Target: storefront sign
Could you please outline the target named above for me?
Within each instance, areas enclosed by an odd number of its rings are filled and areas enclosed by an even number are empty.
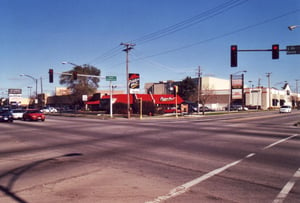
[[[160,101],[163,102],[167,102],[176,100],[175,99],[175,97],[160,97]]]
[[[139,91],[140,85],[140,75],[136,73],[130,73],[129,76],[129,86],[130,92],[131,94],[136,93],[140,92]]]

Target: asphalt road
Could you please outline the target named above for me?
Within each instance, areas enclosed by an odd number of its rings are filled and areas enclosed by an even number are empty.
[[[198,202],[300,202],[300,127],[292,126],[295,122],[300,121],[300,111],[289,114],[280,114],[276,112],[266,112],[197,117],[132,120],[123,119],[103,120],[95,119],[48,116],[45,122],[33,122],[17,121],[13,123],[0,123],[0,203],[25,203],[106,202]]]

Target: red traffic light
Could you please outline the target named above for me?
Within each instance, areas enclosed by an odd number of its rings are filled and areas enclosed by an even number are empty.
[[[231,67],[237,67],[237,52],[238,48],[237,45],[231,45]]]
[[[279,45],[277,44],[273,44],[272,47],[272,59],[279,59],[279,53],[280,49],[279,51]]]

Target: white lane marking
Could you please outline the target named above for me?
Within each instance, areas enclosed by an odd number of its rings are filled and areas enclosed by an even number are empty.
[[[277,196],[275,200],[274,199],[273,203],[282,203],[285,199],[293,187],[297,180],[298,179],[300,178],[300,167],[295,173],[288,183],[285,185]]]
[[[156,200],[144,202],[147,203],[158,203],[166,200],[184,193],[192,187],[200,183],[205,180],[210,178],[218,174],[235,165],[236,165],[245,159],[249,158],[255,155],[255,153],[252,153],[246,156],[242,159],[235,161],[220,168],[216,169],[197,178],[184,184],[177,187],[169,191],[169,193],[165,195],[157,197]]]
[[[254,153],[250,153],[242,159],[236,161],[226,165],[220,168],[214,170],[195,179],[177,187],[169,191],[169,193],[165,195],[157,197],[156,200],[144,202],[147,203],[159,203],[166,200],[184,193],[186,192],[192,187],[200,183],[205,180],[214,176],[237,164],[246,159],[254,156],[256,154]],[[270,148],[276,145],[285,141],[293,138],[297,136],[298,136],[298,134],[294,134],[294,135],[288,137],[275,142],[263,148],[263,150],[269,149]]]
[[[298,134],[294,134],[294,135],[288,137],[280,140],[269,145],[263,148],[263,150],[268,149],[276,145],[288,140],[293,138],[297,136],[298,136]]]

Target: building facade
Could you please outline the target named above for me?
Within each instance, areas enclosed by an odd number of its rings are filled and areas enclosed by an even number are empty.
[[[261,109],[266,110],[270,108],[278,108],[283,105],[290,105],[294,108],[299,108],[300,104],[300,94],[296,92],[293,93],[288,83],[286,83],[282,89],[271,88],[265,87],[258,87],[250,88],[244,86],[243,93],[243,97],[241,105],[246,106],[253,109]],[[196,87],[198,87],[198,81],[200,81],[200,91],[202,95],[208,95],[207,101],[205,105],[215,110],[224,110],[228,105],[233,103],[232,97],[231,84],[230,79],[224,79],[212,77],[202,77],[201,79],[197,78],[192,78],[195,83]],[[165,82],[151,83],[145,83],[145,92],[155,94],[164,94],[166,93],[171,94],[173,91],[173,86],[178,85],[181,81],[172,81],[170,80]]]

